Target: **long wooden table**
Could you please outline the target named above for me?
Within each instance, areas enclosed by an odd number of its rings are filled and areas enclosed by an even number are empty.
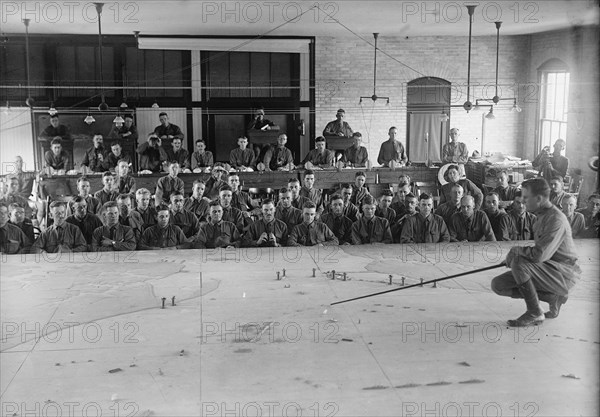
[[[404,167],[393,170],[386,168],[367,170],[356,169],[330,170],[315,170],[315,187],[325,189],[337,189],[342,183],[353,183],[356,172],[363,171],[366,175],[366,184],[370,186],[380,185],[384,187],[398,182],[398,177],[403,173],[410,175],[413,181],[435,181],[437,177],[437,168],[415,167]],[[296,178],[303,180],[303,169],[289,172],[285,171],[259,172],[238,172],[243,189],[257,188],[261,189],[268,188],[276,189],[287,186],[289,179]],[[43,177],[39,184],[39,195],[43,198],[49,197],[53,198],[71,195],[77,195],[77,179],[81,176],[75,175]],[[161,173],[160,174],[134,175],[137,188],[146,188],[154,192],[157,180],[167,174]],[[207,173],[199,174],[180,174],[179,177],[185,182],[185,190],[187,194],[191,193],[193,182],[197,180],[208,180],[211,175]],[[102,176],[98,174],[86,175],[90,182],[92,193],[102,188]]]

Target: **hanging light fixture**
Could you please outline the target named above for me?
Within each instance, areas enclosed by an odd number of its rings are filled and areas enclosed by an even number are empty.
[[[523,110],[522,109],[517,103],[517,99],[515,97],[514,101],[513,106],[511,109],[512,112],[516,112],[519,113]]]
[[[88,115],[85,117],[84,122],[89,125],[90,125],[95,122],[95,118],[91,115],[90,114],[88,109]]]
[[[7,115],[10,113],[10,105],[8,100],[7,99],[6,106],[6,107],[4,111],[4,114]]]
[[[362,103],[363,98],[366,99],[371,99],[374,103],[378,99],[383,99],[387,100],[386,106],[387,105],[389,105],[390,98],[389,97],[377,96],[376,91],[376,76],[377,48],[377,42],[379,33],[373,33],[374,39],[374,72],[373,91],[373,95],[371,96],[361,96],[359,101],[359,105],[363,104]]]
[[[124,109],[128,108],[128,106],[126,102],[126,101],[125,97],[124,100],[120,105],[119,107],[122,109]]]
[[[100,81],[101,93],[100,91],[101,98],[101,102],[98,108],[100,111],[104,111],[108,110],[108,106],[105,101],[103,73],[103,52],[102,33],[101,20],[102,10],[105,3],[94,3],[97,12],[98,20],[98,30],[99,52],[100,74]]]
[[[469,16],[469,23],[468,60],[467,86],[467,99],[463,105],[463,108],[468,112],[474,107],[470,100],[470,83],[471,61],[471,54],[472,32],[472,27],[474,11],[476,5],[467,5],[468,12]]]
[[[26,50],[26,66],[27,88],[27,98],[25,102],[27,106],[31,107],[35,104],[34,100],[31,96],[30,83],[30,62],[29,39],[29,34],[28,30],[30,19],[24,19],[21,21],[25,24],[26,40],[25,44]]]
[[[151,107],[155,109],[159,108],[159,106],[156,100],[155,98],[155,100]]]
[[[120,114],[116,114],[118,115],[113,119],[113,123],[124,123],[124,121],[123,116],[122,118]]]
[[[488,114],[486,114],[485,118],[489,120],[494,120],[495,118],[495,116],[493,112],[493,105],[491,105]]]
[[[48,114],[51,116],[53,116],[57,114],[58,112],[55,107],[54,109],[54,104],[52,101],[49,109],[48,112]]]
[[[499,33],[502,22],[498,21],[499,22],[495,22],[495,24],[497,32],[497,41],[496,58],[495,89],[495,95],[492,99],[492,101],[496,104],[500,101],[500,97],[498,95],[498,79],[499,57]]]
[[[442,111],[440,118],[440,121],[443,123],[448,121],[449,119],[448,113],[447,115],[446,113]]]

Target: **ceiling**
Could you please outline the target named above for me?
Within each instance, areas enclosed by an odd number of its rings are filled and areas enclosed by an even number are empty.
[[[102,33],[132,35],[135,30],[145,35],[290,36],[350,36],[352,31],[362,36],[377,32],[385,36],[468,36],[468,13],[463,1],[368,1],[364,0],[318,1],[313,0],[283,1],[260,0],[256,1],[148,0],[142,1],[110,0],[105,3],[102,18]],[[520,35],[567,28],[578,25],[597,25],[599,21],[599,9],[597,0],[585,0],[499,1],[480,1],[474,12],[473,36],[496,35],[494,20],[504,21],[501,30],[502,35]],[[82,2],[1,1],[1,33],[25,33],[22,18],[30,18],[29,32],[33,34],[98,34],[98,28],[94,3]],[[296,20],[288,21],[299,15]]]

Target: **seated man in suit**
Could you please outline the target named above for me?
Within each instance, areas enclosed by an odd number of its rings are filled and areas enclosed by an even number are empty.
[[[218,201],[214,201],[210,203],[209,214],[209,222],[202,224],[193,244],[196,249],[215,248],[230,248],[239,247],[241,242],[240,234],[236,225],[229,221],[223,220],[223,209]]]
[[[20,228],[30,241],[30,245],[35,239],[35,234],[33,225],[31,219],[26,218],[25,214],[25,210],[17,203],[11,203],[8,207],[10,217],[9,222],[14,225]]]
[[[95,214],[89,213],[87,209],[87,203],[83,197],[78,196],[73,201],[73,214],[66,219],[66,222],[77,226],[81,231],[89,248],[91,248],[92,239],[93,233],[98,227],[102,226],[102,220]]]
[[[170,213],[169,207],[165,204],[161,204],[156,207],[157,215],[157,223],[144,231],[138,244],[138,249],[143,250],[165,250],[184,249],[189,247],[186,237],[180,228],[169,223]]]
[[[433,207],[433,198],[428,194],[424,193],[419,196],[419,212],[416,214],[407,218],[405,223],[402,228],[401,237],[401,243],[437,243],[450,241],[450,235],[447,227],[442,217],[432,213]]]
[[[119,212],[119,223],[125,226],[132,228],[136,242],[139,243],[142,234],[145,229],[144,221],[141,214],[133,209],[132,199],[129,194],[122,194],[117,197],[116,201]]]
[[[168,204],[170,201],[170,197],[171,193],[177,192],[183,195],[185,186],[183,180],[177,177],[180,171],[180,166],[178,162],[167,162],[168,170],[168,175],[158,179],[155,194],[155,206],[163,203]]]
[[[291,150],[285,146],[288,139],[286,134],[279,134],[277,141],[277,146],[271,147],[266,151],[263,161],[267,171],[289,170],[290,166],[294,168],[293,156]]]
[[[329,227],[329,228],[336,236],[340,245],[350,245],[352,242],[351,231],[353,222],[349,218],[344,215],[344,204],[342,196],[339,194],[333,194],[330,199],[329,211],[321,215],[320,221]]]
[[[332,168],[334,164],[334,159],[335,155],[333,151],[326,149],[326,141],[324,137],[320,136],[315,139],[315,149],[311,150],[306,156],[302,162],[302,164],[308,169],[312,169],[319,168],[321,169]]]
[[[8,208],[5,204],[0,202],[0,253],[5,254],[17,254],[27,250],[32,243],[19,227],[9,222],[9,212]]]
[[[114,182],[115,178],[111,172],[107,171],[102,174],[102,178],[103,188],[95,193],[94,196],[100,203],[101,207],[105,203],[109,201],[115,201],[118,193],[114,188]]]
[[[391,207],[393,196],[393,192],[388,189],[384,189],[381,194],[377,208],[376,206],[375,216],[387,219],[390,223],[391,226],[397,217],[395,210]]]
[[[284,222],[275,218],[275,207],[274,203],[270,198],[262,201],[262,218],[252,223],[249,227],[244,236],[244,245],[248,247],[276,247],[287,245],[288,235],[287,227]]]
[[[485,207],[484,211],[486,214],[490,223],[496,239],[496,241],[507,241],[512,240],[513,234],[514,236],[513,223],[509,215],[502,209],[499,206],[500,201],[499,196],[495,191],[493,191],[485,195]]]
[[[178,192],[171,193],[171,203],[170,207],[171,211],[170,219],[170,223],[179,227],[190,242],[194,239],[199,230],[200,224],[196,216],[191,212],[185,209],[184,208],[184,198],[182,194]]]
[[[292,230],[294,227],[302,222],[302,211],[292,206],[292,197],[291,193],[288,188],[283,187],[279,191],[279,197],[275,212],[275,218],[282,221],[286,224],[288,232]]]
[[[363,146],[361,146],[362,140],[362,134],[359,132],[354,132],[352,136],[353,145],[346,149],[344,152],[342,160],[347,167],[351,167],[362,168],[367,166],[368,158],[368,153],[367,149]]]
[[[444,203],[451,199],[451,189],[454,184],[458,184],[462,186],[465,196],[470,195],[474,197],[475,206],[475,210],[479,210],[483,203],[483,194],[481,191],[473,182],[466,178],[460,180],[459,165],[450,165],[446,172],[449,182],[442,186],[440,196],[440,203]]]
[[[145,188],[141,188],[136,191],[136,206],[135,211],[139,213],[142,219],[143,229],[144,230],[151,226],[156,225],[156,211],[155,206],[150,204],[151,196],[151,192]]]
[[[526,210],[526,205],[520,189],[516,194],[510,209],[508,213],[511,217],[513,224],[513,235],[511,240],[534,240],[533,226],[536,221],[536,215]]]
[[[104,225],[97,228],[93,233],[91,245],[92,251],[132,251],[136,249],[137,243],[134,233],[131,227],[122,225],[119,221],[119,209],[116,202],[112,201],[104,204],[102,211],[104,221]]]
[[[491,225],[486,215],[483,211],[475,209],[475,204],[473,196],[467,195],[462,198],[461,203],[461,212],[454,214],[451,218],[449,228],[451,241],[456,242],[461,242],[492,241],[496,241]]]
[[[256,162],[256,156],[253,150],[247,147],[248,145],[248,138],[241,136],[243,137],[238,138],[238,148],[234,149],[230,152],[230,163],[231,167],[243,171],[251,171],[255,168]]]
[[[87,250],[87,243],[79,227],[66,222],[67,214],[67,207],[65,202],[53,201],[50,206],[50,214],[54,221],[53,225],[42,232],[32,246],[31,253],[40,253],[45,252],[49,253],[78,252],[83,252]]]
[[[303,206],[303,222],[293,228],[288,240],[288,246],[323,246],[338,245],[339,243],[337,238],[329,228],[323,223],[316,221],[316,205],[309,201]]]
[[[363,214],[358,221],[353,223],[351,233],[353,245],[384,243],[389,244],[393,243],[389,220],[375,216],[376,200],[370,195],[363,199],[362,203],[363,207]]]
[[[203,195],[206,187],[204,182],[200,180],[195,180],[192,187],[192,195],[184,200],[184,209],[189,211],[194,214],[200,223],[203,223],[208,221],[210,199],[203,197]]]

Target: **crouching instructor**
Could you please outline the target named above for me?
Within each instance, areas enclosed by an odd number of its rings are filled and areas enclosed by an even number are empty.
[[[493,291],[499,295],[525,299],[527,311],[517,319],[508,321],[509,326],[520,327],[539,324],[546,318],[557,318],[561,305],[567,301],[569,292],[579,278],[581,271],[577,263],[577,257],[572,237],[570,224],[565,215],[549,201],[550,188],[546,180],[540,177],[522,182],[522,194],[527,210],[537,215],[537,221],[533,227],[535,246],[512,247],[506,258],[506,265],[512,270],[492,279],[491,287]],[[540,300],[549,303],[549,311],[544,313],[539,304]]]

